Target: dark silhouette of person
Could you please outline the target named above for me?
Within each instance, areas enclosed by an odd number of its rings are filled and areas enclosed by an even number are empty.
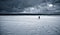
[[[37,18],[40,19],[40,16]]]

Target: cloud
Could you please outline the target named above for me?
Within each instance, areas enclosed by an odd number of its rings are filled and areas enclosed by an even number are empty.
[[[50,3],[56,6],[54,7],[50,7],[46,6],[46,1],[44,0],[37,0],[39,1],[35,0],[0,0],[0,13],[4,11],[4,13],[8,13],[12,12],[10,13],[14,12],[18,13],[16,12],[21,13],[21,12],[24,13],[28,13],[26,12],[31,13],[48,13],[46,14],[55,13],[59,13],[60,11],[60,1],[59,3],[60,0],[55,0],[47,1],[47,3]]]
[[[55,14],[59,12],[60,12],[60,10],[57,5],[50,4],[48,3],[49,4],[44,3],[40,3],[42,4],[32,7],[25,8],[24,13],[33,13],[37,14],[35,13],[40,14]]]

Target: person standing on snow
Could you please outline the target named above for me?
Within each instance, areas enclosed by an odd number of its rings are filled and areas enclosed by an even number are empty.
[[[40,15],[38,18],[40,19]]]

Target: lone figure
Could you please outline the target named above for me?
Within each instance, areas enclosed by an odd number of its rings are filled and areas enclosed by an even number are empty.
[[[37,18],[40,19],[40,16]]]

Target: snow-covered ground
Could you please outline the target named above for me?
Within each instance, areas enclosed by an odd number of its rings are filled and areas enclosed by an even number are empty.
[[[38,16],[0,16],[0,34],[3,35],[60,35],[60,16],[41,16],[40,15],[41,19],[38,19]]]

